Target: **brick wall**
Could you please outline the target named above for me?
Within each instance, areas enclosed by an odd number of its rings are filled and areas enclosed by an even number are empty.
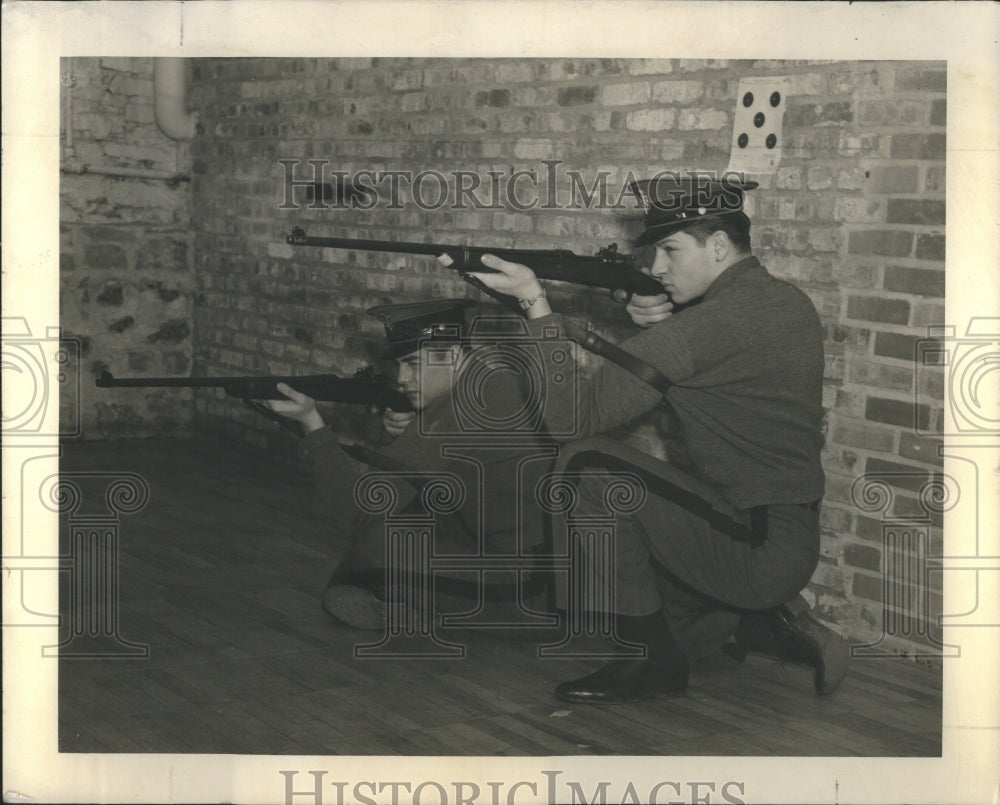
[[[945,67],[944,63],[674,60],[415,60],[211,59],[195,61],[192,94],[204,129],[192,144],[196,271],[203,294],[195,312],[197,373],[350,372],[372,356],[380,330],[362,311],[381,302],[478,293],[425,259],[289,248],[283,238],[294,224],[317,234],[571,249],[582,253],[635,234],[635,224],[616,214],[594,209],[418,209],[404,191],[398,209],[308,209],[300,189],[298,210],[283,209],[283,160],[302,160],[295,177],[308,176],[306,159],[327,160],[326,170],[465,170],[485,179],[491,171],[536,170],[540,196],[546,197],[546,159],[590,178],[606,170],[609,187],[618,188],[629,171],[640,177],[661,169],[726,169],[738,83],[742,76],[789,75],[784,157],[776,175],[762,178],[751,207],[755,249],[773,273],[796,283],[812,298],[825,324],[827,365],[824,404],[828,412],[822,560],[808,591],[817,607],[856,639],[876,639],[882,630],[882,522],[852,501],[852,483],[865,472],[902,471],[910,476],[894,480],[896,515],[915,513],[919,484],[941,469],[934,433],[940,428],[943,382],[940,372],[914,371],[914,342],[944,316]],[[277,452],[287,448],[286,438],[219,394],[196,397],[197,427]],[[590,318],[612,335],[622,333],[620,310],[599,292],[551,290],[556,307]],[[928,640],[924,626],[885,642],[893,651],[913,651]],[[647,422],[631,436],[655,452],[652,426]],[[365,427],[354,417],[334,419],[345,430]],[[940,522],[935,521],[930,538],[941,541]]]
[[[60,261],[61,274],[60,317],[65,333],[80,340],[83,359],[81,413],[83,438],[184,434],[191,419],[191,392],[159,389],[102,391],[93,387],[93,377],[104,368],[117,375],[189,375],[192,361],[192,313],[195,290],[189,236],[191,190],[189,182],[101,174],[106,169],[175,176],[187,173],[188,147],[167,138],[154,123],[152,59],[130,58],[108,59],[76,58],[63,60]]]

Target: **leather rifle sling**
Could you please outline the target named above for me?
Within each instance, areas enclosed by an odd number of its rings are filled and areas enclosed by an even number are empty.
[[[747,542],[755,546],[762,544],[766,537],[768,526],[767,506],[757,506],[750,509],[750,523],[749,527],[716,510],[705,500],[662,479],[658,479],[652,486],[659,487],[660,494],[706,520],[717,530],[727,534],[736,541]],[[651,386],[664,396],[672,384],[664,375],[641,359],[612,344],[593,331],[588,331],[577,325],[566,321],[566,330],[570,337],[586,349],[619,365]]]
[[[611,343],[593,331],[589,331],[571,322],[565,321],[566,330],[570,337],[586,349],[617,364],[642,380],[657,390],[661,395],[665,395],[672,384],[667,377],[646,362]]]

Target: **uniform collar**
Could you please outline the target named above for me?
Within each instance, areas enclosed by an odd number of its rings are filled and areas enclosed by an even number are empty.
[[[703,295],[702,300],[708,299],[715,295],[728,286],[732,284],[747,273],[759,269],[763,271],[763,267],[756,256],[751,255],[727,267],[711,284]]]

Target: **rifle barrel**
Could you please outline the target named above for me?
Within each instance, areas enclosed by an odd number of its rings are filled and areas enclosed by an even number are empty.
[[[307,236],[303,228],[295,227],[285,241],[293,245],[437,256],[446,253],[453,261],[451,268],[460,272],[473,271],[489,273],[495,271],[480,264],[480,257],[490,253],[506,261],[528,264],[539,278],[566,282],[611,290],[620,289],[643,295],[658,295],[664,293],[662,285],[636,268],[634,254],[618,254],[614,246],[595,256],[581,256],[567,250],[536,250],[420,243],[414,242]]]
[[[451,244],[433,244],[405,241],[397,241],[309,236],[300,228],[296,227],[286,239],[288,244],[349,250],[372,251],[437,256],[446,253],[450,255],[465,253],[479,257],[484,254],[493,254],[504,259],[529,259],[533,257],[550,259],[557,258],[573,258],[578,256],[566,250],[536,250],[478,247],[469,247]],[[476,270],[491,271],[483,265]]]
[[[160,377],[140,378],[116,378],[109,372],[103,371],[96,380],[97,387],[104,388],[130,387],[137,388],[194,387],[222,387],[229,395],[246,399],[287,399],[276,389],[277,383],[284,383],[303,394],[319,401],[353,403],[365,403],[390,407],[397,411],[403,412],[413,410],[410,401],[402,392],[382,382],[338,377],[334,375],[215,377],[171,378]]]
[[[96,381],[96,386],[102,388],[127,387],[204,387],[221,386],[225,384],[226,378],[218,377],[172,378],[161,377],[139,378],[115,378],[110,372],[102,371]]]

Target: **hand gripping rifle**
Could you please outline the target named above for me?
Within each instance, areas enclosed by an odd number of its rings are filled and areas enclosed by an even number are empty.
[[[436,256],[446,254],[453,260],[449,267],[494,297],[498,295],[465,275],[469,271],[496,273],[481,263],[481,256],[491,254],[501,259],[529,266],[540,279],[554,280],[615,291],[623,290],[629,295],[656,295],[664,293],[663,286],[653,278],[638,270],[634,255],[619,253],[614,243],[601,249],[593,256],[582,256],[567,250],[532,250],[341,238],[309,237],[301,227],[295,227],[286,239],[287,243],[296,246],[311,246],[350,250],[375,251]]]
[[[375,375],[373,367],[368,366],[358,369],[353,378],[344,378],[331,374],[288,376],[201,377],[181,378],[152,377],[148,378],[116,378],[105,370],[95,381],[98,388],[115,388],[126,387],[141,388],[196,387],[223,388],[228,395],[241,399],[254,410],[296,432],[287,420],[259,403],[259,400],[288,400],[277,388],[277,383],[284,383],[299,392],[319,401],[366,405],[370,413],[381,414],[387,407],[399,412],[411,412],[413,408],[407,396],[389,385],[383,377]]]

